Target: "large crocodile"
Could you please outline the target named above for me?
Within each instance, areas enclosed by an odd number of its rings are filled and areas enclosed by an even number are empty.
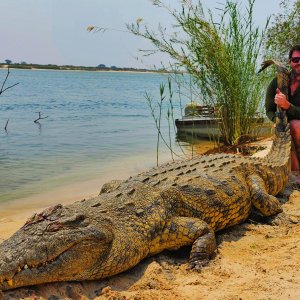
[[[222,154],[198,157],[188,160],[170,163],[143,173],[124,181],[114,181],[104,185],[98,197],[88,200],[83,200],[67,206],[57,205],[32,216],[19,231],[0,245],[0,289],[4,290],[49,282],[99,279],[113,275],[133,267],[144,258],[167,249],[177,249],[185,245],[192,245],[190,256],[191,267],[200,267],[208,263],[216,248],[214,232],[242,222],[247,219],[253,206],[265,216],[270,216],[281,212],[280,204],[274,195],[283,189],[288,181],[290,169],[290,136],[284,112],[278,115],[275,138],[271,150],[265,158],[244,157]]]

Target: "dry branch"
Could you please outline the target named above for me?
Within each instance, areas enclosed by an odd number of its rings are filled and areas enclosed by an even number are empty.
[[[19,84],[20,83],[16,83],[12,85],[5,88],[5,85],[10,73],[9,68],[8,66],[7,71],[7,73],[4,81],[3,82],[3,83],[0,90],[0,95],[7,90]]]
[[[35,121],[34,119],[34,123],[39,123],[39,120],[43,119],[48,118],[48,116],[42,117],[41,112],[38,112],[39,116]]]

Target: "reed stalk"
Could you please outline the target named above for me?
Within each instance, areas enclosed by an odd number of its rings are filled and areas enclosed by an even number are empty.
[[[167,9],[174,18],[176,31],[170,33],[160,25],[157,33],[144,26],[133,24],[126,26],[132,33],[150,40],[157,50],[168,53],[175,62],[171,67],[180,68],[191,75],[192,82],[199,97],[204,104],[216,107],[216,117],[219,121],[220,130],[224,143],[230,145],[238,144],[246,136],[250,135],[251,131],[256,125],[257,115],[267,81],[271,79],[267,74],[257,75],[258,65],[264,36],[269,23],[269,18],[262,30],[254,26],[253,15],[254,0],[248,0],[248,5],[244,14],[242,13],[238,3],[227,0],[221,11],[220,19],[216,21],[209,10],[207,18],[204,13],[201,2],[196,5],[189,1],[183,1],[181,11],[173,10],[161,1],[155,0],[153,4]]]
[[[171,131],[172,125],[171,127],[170,120],[174,123],[173,115],[174,115],[173,111],[174,107],[173,107],[172,99],[173,93],[169,95],[169,103],[172,103],[171,106],[167,104],[167,113],[166,118],[167,116],[168,130],[168,141],[166,140],[162,131],[162,118],[164,109],[163,104],[166,97],[165,92],[165,84],[162,83],[160,86],[160,100],[155,104],[153,97],[149,93],[145,92],[145,98],[151,113],[151,115],[154,121],[157,132],[156,153],[156,161],[157,167],[159,164],[159,157],[160,141],[162,141],[164,145],[168,148],[171,154],[172,160],[174,160],[174,156],[179,158],[183,158],[182,156],[174,152],[172,145]],[[171,86],[168,82],[169,90]]]

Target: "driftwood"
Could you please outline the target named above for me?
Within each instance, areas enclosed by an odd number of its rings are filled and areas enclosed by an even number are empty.
[[[7,90],[19,84],[20,83],[16,83],[10,86],[6,87],[5,86],[6,83],[10,73],[9,66],[7,69],[7,73],[5,78],[2,84],[0,91],[0,95]],[[4,128],[7,133],[7,128],[9,120],[10,119],[8,119]]]
[[[0,95],[7,90],[19,84],[20,83],[16,83],[12,85],[5,88],[5,85],[10,73],[9,68],[8,66],[7,71],[7,72],[5,80],[4,80],[0,90]]]
[[[9,118],[6,123],[5,128],[4,128],[7,133],[7,128],[9,120]]]
[[[34,123],[39,123],[39,120],[43,119],[48,118],[48,116],[42,117],[41,112],[38,112],[39,116],[35,121],[34,119]]]

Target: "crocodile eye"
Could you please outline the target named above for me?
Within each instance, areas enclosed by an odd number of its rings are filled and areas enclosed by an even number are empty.
[[[61,230],[65,228],[74,226],[74,227],[82,225],[85,226],[89,225],[87,224],[83,224],[81,223],[85,220],[85,216],[82,214],[76,214],[73,216],[68,217],[70,218],[65,218],[58,220],[55,221],[51,223],[47,226],[46,231],[51,232],[55,232]]]
[[[85,220],[85,215],[83,214],[76,214],[72,216],[71,216],[68,218],[63,219],[60,223],[64,225],[75,225],[79,224]]]

